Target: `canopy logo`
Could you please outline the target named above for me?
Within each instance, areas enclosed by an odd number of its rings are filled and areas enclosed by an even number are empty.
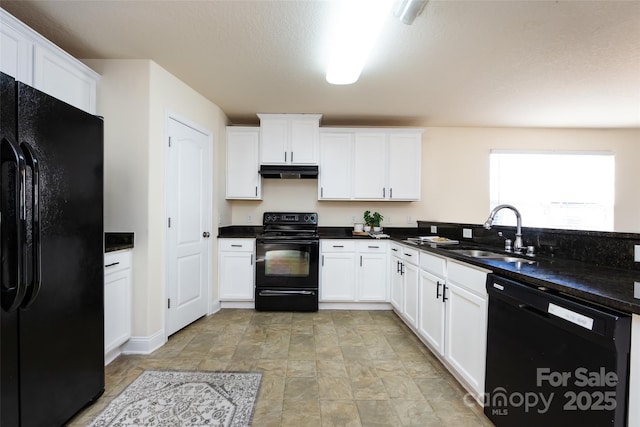
[[[509,391],[503,387],[497,387],[490,391],[479,395],[468,393],[462,398],[466,406],[473,406],[477,400],[491,410],[492,415],[508,415],[510,410],[522,410],[526,413],[534,411],[541,415],[548,412],[555,399],[564,411],[611,411],[617,407],[615,386],[619,383],[616,372],[609,372],[603,367],[596,371],[590,371],[586,368],[581,367],[571,371],[553,371],[548,368],[537,368],[536,373],[536,380],[534,390],[527,390]],[[569,389],[563,392],[562,388]],[[558,389],[553,392],[549,389]]]

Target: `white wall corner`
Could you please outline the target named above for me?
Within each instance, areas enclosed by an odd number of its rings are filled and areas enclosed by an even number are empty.
[[[221,304],[219,300],[214,300],[210,305],[208,316],[216,313],[222,309]]]

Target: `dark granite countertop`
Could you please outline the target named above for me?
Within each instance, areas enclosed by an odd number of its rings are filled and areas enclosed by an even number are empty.
[[[262,226],[227,226],[218,228],[218,238],[255,238],[258,234],[262,232]]]
[[[640,271],[602,266],[555,257],[547,257],[539,255],[533,258],[536,264],[515,263],[489,259],[474,258],[451,252],[450,249],[465,247],[473,247],[487,249],[495,252],[501,250],[491,247],[464,242],[456,245],[416,245],[419,249],[491,270],[497,274],[535,286],[544,286],[554,291],[629,313],[640,314],[640,299],[634,298],[634,282],[640,282]],[[254,238],[263,228],[259,226],[231,226],[220,229],[218,237]],[[321,239],[371,239],[366,236],[353,236],[349,227],[319,227],[318,231]],[[404,243],[406,238],[418,235],[418,228],[388,228],[382,231],[391,235],[391,240]]]
[[[450,250],[465,247],[484,248],[495,252],[496,248],[489,248],[465,243],[442,246],[431,244],[415,245],[407,242],[402,238],[393,238],[401,243],[412,245],[422,250],[462,261],[466,263],[492,270],[496,274],[526,283],[535,286],[543,286],[561,293],[629,313],[640,314],[640,299],[634,298],[634,282],[640,282],[640,272],[608,267],[601,267],[581,262],[561,259],[537,256],[528,259],[535,260],[535,264],[507,262],[493,259],[483,259],[460,255]]]
[[[104,243],[104,248],[105,252],[111,252],[119,250],[128,249],[132,249],[134,246],[134,232],[105,232]]]

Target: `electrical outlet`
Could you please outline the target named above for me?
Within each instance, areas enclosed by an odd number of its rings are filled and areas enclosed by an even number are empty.
[[[437,234],[437,226],[433,225],[431,226],[430,227],[430,232],[433,234]]]
[[[413,216],[409,215],[407,217],[407,224],[412,224],[413,222],[412,217]]]
[[[636,262],[640,262],[640,245],[634,245],[634,261]]]
[[[390,225],[392,224],[392,220],[390,216],[385,216],[383,221],[386,225]]]
[[[463,238],[471,238],[473,237],[472,230],[473,229],[463,228]]]
[[[354,214],[351,219],[352,224],[353,223],[356,223],[357,222],[356,217]]]
[[[253,223],[253,216],[250,214],[248,214],[247,217],[247,224],[249,224]]]

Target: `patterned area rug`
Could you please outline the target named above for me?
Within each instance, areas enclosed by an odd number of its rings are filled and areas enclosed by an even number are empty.
[[[91,427],[137,426],[142,427],[165,426],[180,427],[211,426],[237,427],[250,425],[261,380],[262,374],[258,373],[163,371],[146,370],[116,398],[108,406],[92,423]]]

